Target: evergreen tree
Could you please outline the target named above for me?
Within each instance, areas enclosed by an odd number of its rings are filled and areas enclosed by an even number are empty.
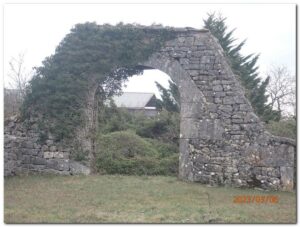
[[[239,76],[240,80],[242,84],[246,89],[246,96],[249,100],[256,114],[261,117],[261,119],[265,121],[274,120],[279,120],[279,116],[277,112],[272,110],[272,108],[267,104],[268,98],[266,94],[266,88],[270,79],[268,78],[263,81],[259,78],[257,62],[259,55],[252,54],[244,56],[239,52],[245,44],[246,40],[243,41],[238,44],[233,43],[237,40],[233,36],[235,29],[228,31],[225,21],[227,20],[222,16],[216,17],[214,13],[212,14],[208,14],[208,18],[204,20],[205,27],[217,38],[225,53],[231,64],[231,67],[234,73]]]
[[[157,100],[157,108],[159,109],[163,109],[163,108],[170,112],[179,112],[180,108],[180,96],[179,91],[177,85],[170,80],[169,81],[169,89],[164,88],[162,85],[157,82],[155,82],[157,87],[160,92],[162,100]]]

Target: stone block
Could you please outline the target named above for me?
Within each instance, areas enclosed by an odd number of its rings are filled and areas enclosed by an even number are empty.
[[[214,80],[212,83],[212,85],[221,85],[222,84],[220,80]]]
[[[69,164],[66,160],[54,159],[50,159],[47,161],[47,165],[46,165],[48,169],[52,169],[62,171],[68,171],[69,169]]]
[[[223,91],[223,89],[222,85],[214,85],[212,89],[214,90],[212,91],[221,92]]]
[[[217,110],[217,105],[213,103],[208,103],[207,106],[208,111],[212,112],[216,112]]]
[[[230,91],[231,91],[231,86],[229,85],[223,85],[223,88],[225,92]]]
[[[50,159],[54,157],[54,153],[52,152],[44,152],[44,158],[49,159]]]
[[[236,101],[234,102],[238,104],[242,104],[246,103],[245,98],[242,96],[237,96],[233,99]]]
[[[276,186],[277,187],[273,189],[277,189],[280,185],[280,179],[278,178],[270,178],[269,180],[272,185]]]
[[[184,51],[172,51],[170,54],[171,57],[178,58],[182,58],[186,57],[186,52]]]
[[[234,98],[233,97],[229,97],[227,96],[223,98],[223,104],[227,105],[230,104],[235,104]]]
[[[210,156],[206,154],[202,153],[200,153],[195,155],[194,156],[194,162],[201,163],[208,163],[210,160]],[[201,152],[200,150],[199,152]]]
[[[239,110],[242,111],[250,111],[251,109],[251,107],[247,104],[240,104],[239,106]]]
[[[22,160],[22,164],[30,164],[31,162],[31,156],[27,155],[23,155]]]
[[[33,156],[37,156],[40,150],[38,149],[30,149],[30,154]]]
[[[68,153],[70,152],[63,152],[63,159],[69,159],[70,154]]]
[[[31,155],[31,151],[30,153],[31,150],[27,148],[21,148],[21,153],[24,155]]]
[[[55,152],[57,150],[56,146],[50,146],[49,150],[50,148],[50,152]]]
[[[47,162],[46,159],[38,157],[34,157],[32,160],[32,163],[36,165],[46,165]]]
[[[224,92],[215,92],[214,95],[214,97],[221,98],[221,97],[225,97],[226,95],[226,93]]]
[[[235,167],[231,166],[226,166],[224,170],[225,172],[230,173],[237,173],[238,171],[239,170]]]
[[[211,58],[208,56],[201,56],[201,58],[200,62],[204,64],[212,63],[211,62]]]
[[[213,164],[207,164],[206,169],[208,172],[222,172],[223,168],[221,165]]]
[[[49,149],[49,147],[47,145],[43,145],[41,149],[43,152],[50,150]]]
[[[24,141],[22,145],[23,147],[29,149],[33,149],[34,147],[34,142],[33,142],[29,140],[25,141]]]
[[[185,44],[187,46],[193,46],[195,38],[192,36],[188,37],[185,37],[184,45]]]
[[[231,128],[231,130],[241,130],[241,129],[240,125],[236,124],[233,124]]]
[[[90,173],[90,168],[79,163],[80,162],[71,161],[70,164],[70,170],[71,174],[75,175],[78,174],[89,175]]]
[[[203,40],[199,38],[195,38],[194,43],[194,45],[199,46],[204,46],[205,45]]]
[[[53,154],[54,158],[56,158],[63,159],[64,157],[64,153],[62,152],[54,152]]]
[[[231,113],[232,112],[232,108],[231,105],[218,105],[218,109],[222,111],[223,112],[227,113]]]
[[[217,97],[214,98],[214,103],[217,104],[221,104],[222,103],[222,99]]]
[[[50,140],[46,140],[46,144],[49,146],[53,145],[54,141],[49,139]]]
[[[243,119],[235,118],[230,121],[233,123],[238,124],[242,124],[243,123]]]

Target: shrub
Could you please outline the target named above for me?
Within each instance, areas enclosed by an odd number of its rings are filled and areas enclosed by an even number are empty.
[[[173,154],[162,159],[161,159],[159,164],[160,164],[159,168],[160,168],[159,174],[164,175],[176,175],[178,174],[179,158],[179,153],[173,153]]]
[[[96,171],[100,173],[117,174],[140,175],[157,175],[161,174],[168,175],[173,175],[177,173],[178,155],[170,152],[170,147],[167,145],[165,146],[161,144],[159,146],[155,146],[153,141],[149,141],[137,135],[131,131],[120,131],[98,136],[97,150],[95,160],[95,165]],[[160,153],[162,151],[165,153]],[[156,148],[160,147],[160,149]]]
[[[144,119],[140,118],[136,121],[137,126],[136,133],[142,137],[158,139],[168,143],[174,143],[178,144],[177,138],[179,134],[179,114],[174,112],[169,112],[165,110],[164,110],[160,112],[160,114],[152,118],[148,118]]]
[[[273,134],[277,136],[286,137],[293,139],[296,139],[297,135],[297,125],[295,120],[291,118],[283,120],[282,120],[278,122],[274,121],[270,121],[270,123],[266,125],[268,130]]]
[[[176,144],[163,142],[155,139],[147,139],[147,141],[148,141],[153,145],[154,149],[156,149],[158,151],[160,158],[163,158],[171,156],[174,154],[180,153],[179,152],[179,148]]]
[[[105,134],[117,131],[131,130],[135,131],[136,130],[135,115],[131,114],[128,110],[120,108],[117,108],[115,104],[111,101],[109,106],[104,105],[104,104],[100,106],[98,116],[98,132]]]
[[[100,107],[98,117],[98,131],[104,134],[119,131],[130,130],[134,131],[138,135],[142,137],[147,138],[157,139],[165,142],[166,143],[173,143],[178,145],[179,125],[179,113],[162,110],[157,116],[151,117],[146,116],[141,113],[129,113],[126,109],[118,108],[111,102],[110,107],[104,105]]]

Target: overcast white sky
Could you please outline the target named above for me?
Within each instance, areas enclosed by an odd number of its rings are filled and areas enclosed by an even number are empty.
[[[296,15],[295,4],[6,4],[4,8],[4,73],[5,85],[7,85],[8,63],[11,57],[15,57],[22,52],[26,52],[26,66],[28,70],[35,66],[39,66],[44,58],[54,53],[56,47],[64,37],[76,23],[93,22],[100,24],[106,23],[115,24],[121,21],[127,23],[137,23],[148,25],[155,23],[160,23],[164,25],[179,27],[187,27],[203,28],[203,20],[208,12],[220,12],[227,17],[228,28],[236,28],[235,36],[240,41],[247,39],[247,43],[242,51],[243,54],[260,53],[260,58],[258,62],[262,78],[271,65],[286,65],[293,75],[295,74],[296,38]],[[154,81],[158,81],[164,85],[167,85],[168,76],[151,69],[141,77],[133,77],[128,84],[127,91],[144,91],[157,93]]]

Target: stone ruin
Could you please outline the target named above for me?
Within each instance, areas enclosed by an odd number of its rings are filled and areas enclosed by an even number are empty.
[[[176,34],[176,38],[165,43],[165,45],[145,62],[141,62],[139,65],[146,68],[155,68],[167,73],[178,86],[181,97],[181,105],[179,179],[213,185],[228,185],[240,187],[255,187],[274,190],[293,190],[295,186],[296,174],[296,142],[290,139],[274,136],[267,132],[262,121],[255,115],[250,103],[245,97],[244,90],[237,77],[232,71],[221,46],[208,30],[198,30],[190,28],[164,28],[170,29]],[[33,127],[26,129],[20,121],[16,118],[8,120],[5,124],[4,137],[4,158],[5,176],[23,173],[24,171],[45,173],[67,174],[90,173],[89,168],[77,162],[70,160],[69,155],[73,145],[66,145],[56,144],[51,137],[42,144],[38,143],[38,134],[35,119],[31,119]],[[85,127],[78,130],[76,139],[81,147],[87,150],[91,160],[93,156],[94,142],[88,135],[95,129],[95,94],[98,87],[91,81],[89,98],[86,102],[85,116],[86,122]],[[154,27],[141,27],[141,29],[158,29]]]

